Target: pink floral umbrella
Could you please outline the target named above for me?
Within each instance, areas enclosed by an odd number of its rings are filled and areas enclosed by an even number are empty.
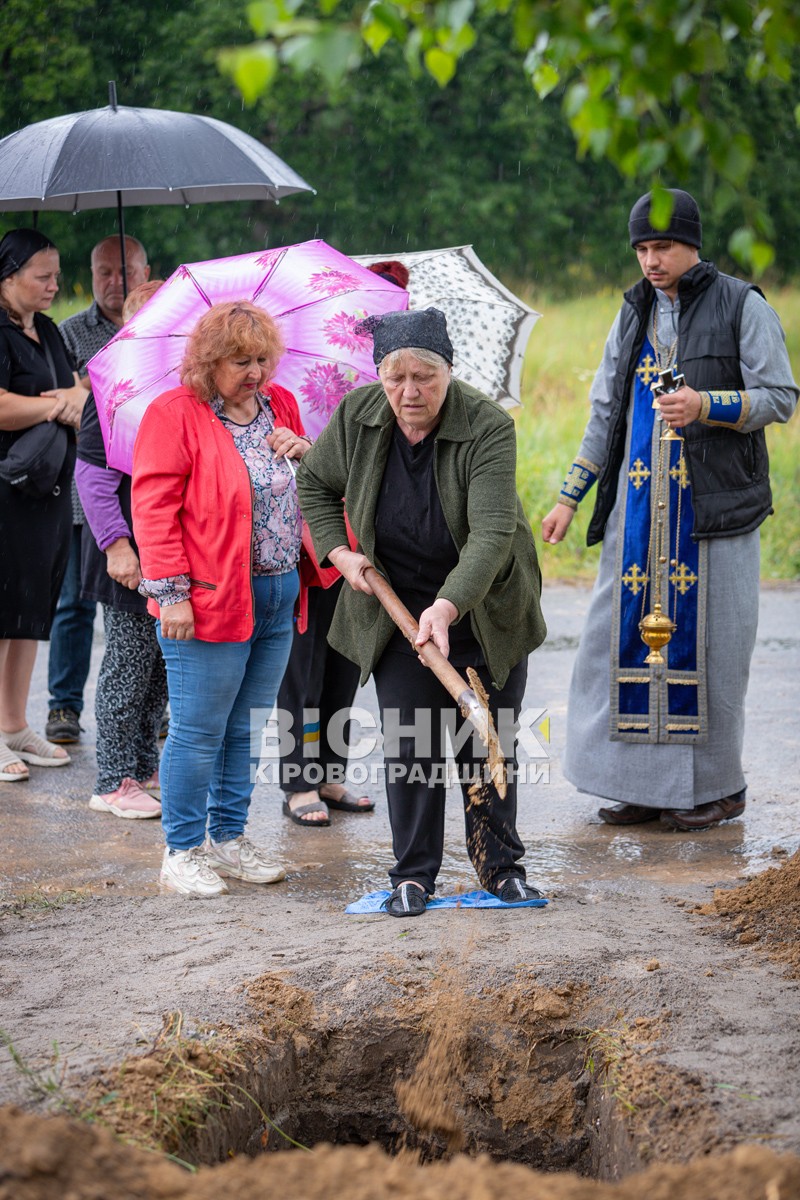
[[[296,395],[307,433],[315,438],[346,391],[377,379],[372,357],[372,338],[355,332],[355,326],[364,316],[407,309],[408,294],[319,240],[229,258],[180,266],[142,308],[87,365],[105,441],[109,466],[131,473],[134,440],[145,408],[157,395],[180,384],[179,370],[188,337],[200,316],[215,303],[245,299],[262,307],[279,323],[287,349],[274,379]]]

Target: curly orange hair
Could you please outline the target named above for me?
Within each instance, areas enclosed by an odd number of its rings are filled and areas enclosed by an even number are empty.
[[[277,324],[264,310],[246,300],[215,304],[200,318],[190,336],[181,366],[180,375],[182,383],[193,391],[199,400],[208,403],[216,393],[215,380],[217,369],[223,360],[243,356],[257,355],[266,357],[268,364],[268,378],[272,377],[286,348]]]

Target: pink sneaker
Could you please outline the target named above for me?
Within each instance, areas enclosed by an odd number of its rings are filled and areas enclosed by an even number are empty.
[[[96,811],[110,813],[122,818],[135,819],[159,818],[161,814],[161,804],[134,780],[126,776],[114,792],[107,794],[93,794],[89,802],[89,807]]]
[[[161,800],[161,791],[158,768],[153,773],[147,780],[139,781],[138,786],[159,801]]]

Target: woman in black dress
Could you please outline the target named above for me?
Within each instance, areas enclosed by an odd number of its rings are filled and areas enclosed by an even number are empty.
[[[54,490],[43,498],[35,498],[0,478],[0,746],[0,781],[15,782],[29,778],[27,764],[62,767],[71,761],[64,751],[33,732],[27,724],[26,707],[38,641],[47,640],[67,561],[72,529],[70,486],[75,460],[75,438],[87,392],[80,384],[71,359],[55,324],[43,315],[58,291],[59,255],[52,242],[36,230],[12,230],[0,240],[0,460],[5,458],[16,441],[29,429],[45,421],[56,421],[68,428],[68,448]]]

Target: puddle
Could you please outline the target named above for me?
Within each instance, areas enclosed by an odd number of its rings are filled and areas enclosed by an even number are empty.
[[[775,846],[793,854],[800,844],[795,818],[788,803],[754,804],[746,817],[701,834],[672,834],[652,824],[621,832],[599,822],[590,799],[572,796],[564,783],[521,798],[518,827],[527,849],[525,864],[531,882],[552,889],[602,881],[626,886],[638,881],[682,884],[731,882],[771,864]],[[44,793],[37,782],[18,786],[25,803],[12,803],[7,790],[0,792],[0,812],[8,851],[0,868],[0,900],[44,889],[51,891],[77,889],[98,893],[144,895],[155,892],[163,847],[160,823],[153,821],[124,822],[90,811],[84,795]],[[332,813],[332,825],[324,829],[300,829],[281,816],[278,789],[259,786],[255,791],[248,834],[265,847],[290,873],[286,884],[268,892],[324,900],[341,907],[368,891],[388,886],[388,871],[392,864],[391,835],[384,800],[376,794],[379,811],[366,817]],[[446,849],[437,885],[440,894],[478,886],[464,847],[461,796],[450,788],[446,821]]]

